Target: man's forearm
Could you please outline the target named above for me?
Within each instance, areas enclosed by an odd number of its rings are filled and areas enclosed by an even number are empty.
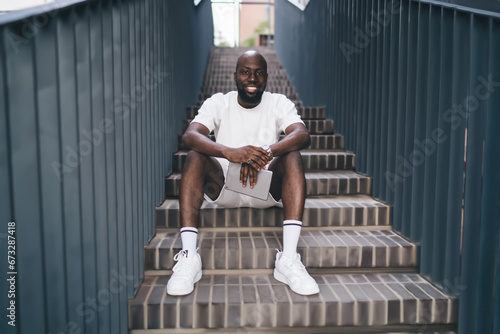
[[[227,156],[223,153],[228,149],[226,146],[220,144],[213,141],[207,136],[194,131],[185,133],[182,138],[182,143],[188,148],[203,154],[209,155],[209,156],[225,158]]]
[[[288,134],[280,141],[270,146],[274,156],[278,156],[284,154],[294,151],[297,151],[305,148],[310,145],[310,136],[308,131],[300,129],[301,130],[295,130]]]

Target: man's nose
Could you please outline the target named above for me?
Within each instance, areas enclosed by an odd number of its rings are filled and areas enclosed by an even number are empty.
[[[255,73],[250,72],[250,74],[248,80],[251,81],[255,81],[256,77]]]

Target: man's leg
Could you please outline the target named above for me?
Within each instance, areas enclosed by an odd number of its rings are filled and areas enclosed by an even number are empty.
[[[270,192],[273,197],[278,201],[282,199],[284,210],[284,219],[301,221],[303,213],[306,193],[306,184],[303,165],[301,156],[298,151],[294,151],[287,154],[275,158],[269,167],[269,170],[273,171],[273,178],[271,183]]]
[[[167,293],[171,295],[185,295],[191,293],[194,288],[194,284],[201,279],[201,259],[196,248],[198,231],[197,226],[200,208],[203,201],[203,194],[206,193],[211,199],[215,200],[219,195],[224,183],[223,171],[218,162],[213,158],[191,150],[188,154],[182,174],[180,194],[181,231],[182,251],[177,254],[174,258],[177,262],[173,269],[173,273],[167,285]]]
[[[180,190],[180,196],[179,200],[180,206],[181,221],[182,227],[197,227],[200,207],[203,201],[203,196],[204,192],[213,200],[217,199],[221,191],[224,184],[224,177],[222,169],[219,163],[213,158],[195,151],[190,151],[187,156],[182,175]]]
[[[307,272],[300,259],[300,255],[296,252],[302,226],[302,217],[304,208],[306,192],[306,185],[303,165],[301,156],[298,151],[294,151],[287,154],[277,157],[269,167],[273,172],[273,178],[270,191],[272,196],[277,200],[282,199],[284,210],[283,235],[283,251],[278,253],[276,259],[274,277],[278,280],[289,285],[292,291],[304,295],[311,295],[319,292],[319,288],[316,282]]]

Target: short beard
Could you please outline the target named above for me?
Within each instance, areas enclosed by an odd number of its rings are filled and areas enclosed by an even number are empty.
[[[264,91],[261,91],[257,93],[254,97],[249,97],[244,89],[245,88],[239,89],[238,87],[238,95],[241,101],[247,104],[257,104],[261,101]]]

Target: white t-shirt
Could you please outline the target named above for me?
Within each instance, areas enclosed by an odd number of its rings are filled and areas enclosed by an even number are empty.
[[[288,99],[285,95],[266,92],[263,94],[261,102],[256,107],[249,109],[243,108],[237,101],[238,91],[232,91],[226,94],[217,93],[205,101],[199,110],[198,115],[194,118],[192,122],[197,122],[206,126],[210,131],[214,131],[216,142],[226,146],[235,148],[247,145],[259,146],[266,145],[270,145],[278,142],[280,134],[290,125],[294,123],[300,123],[304,124],[298,114],[294,103]]]

